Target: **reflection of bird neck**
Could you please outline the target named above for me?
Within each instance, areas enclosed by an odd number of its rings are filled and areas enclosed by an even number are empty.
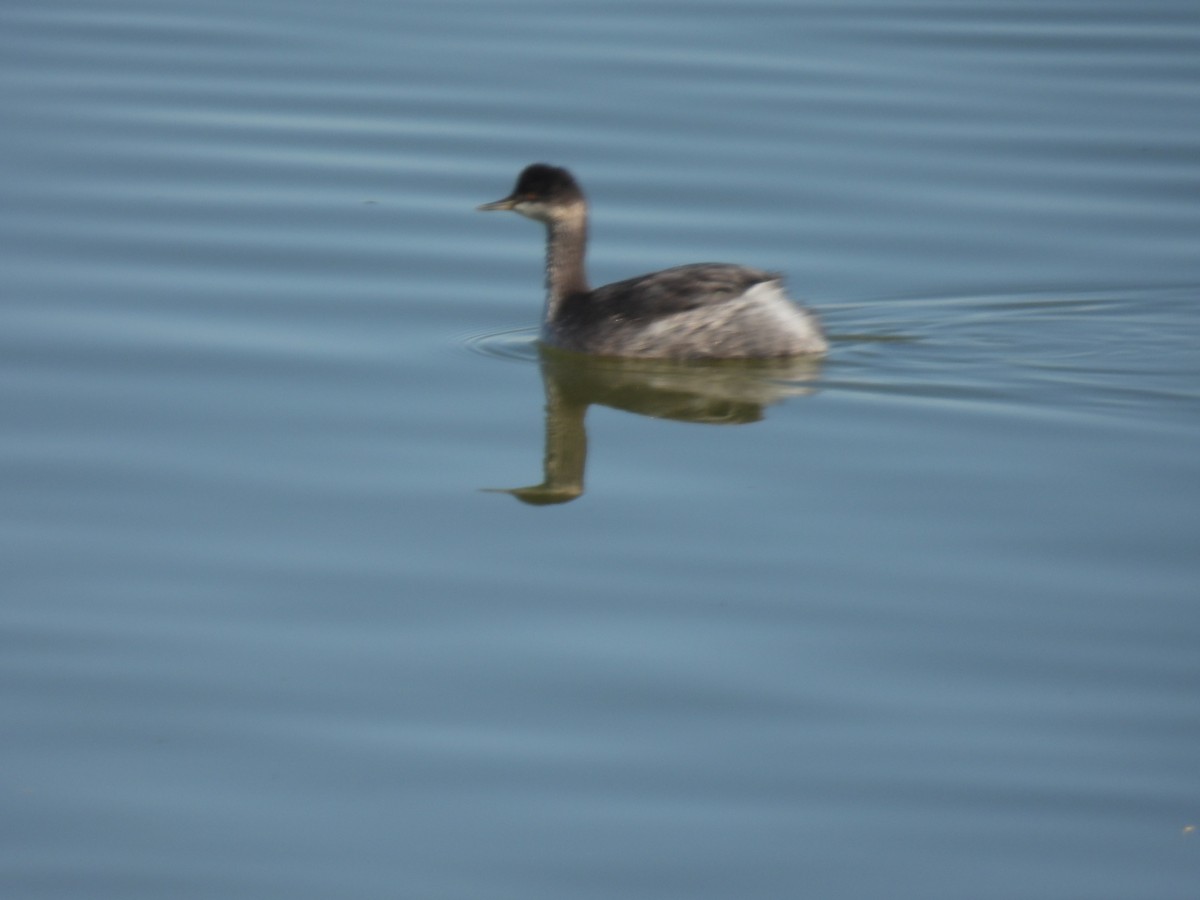
[[[548,322],[555,318],[565,298],[574,294],[587,293],[590,289],[586,278],[585,261],[587,234],[587,205],[581,200],[556,210],[552,218],[547,220],[546,273],[546,288],[547,292],[546,317]]]
[[[547,401],[545,427],[544,474],[546,485],[554,485],[565,491],[573,491],[575,497],[582,493],[586,467],[587,441],[585,418],[588,404],[565,399],[560,393],[552,378],[546,382]]]
[[[546,400],[545,421],[545,442],[543,462],[543,483],[507,491],[522,501],[532,505],[546,505],[569,502],[583,494],[587,451],[585,420],[588,404],[568,397],[553,376],[545,379]]]

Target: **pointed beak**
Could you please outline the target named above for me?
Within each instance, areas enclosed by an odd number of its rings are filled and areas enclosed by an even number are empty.
[[[477,207],[477,211],[495,211],[512,210],[517,202],[517,198],[511,196],[503,199],[488,203],[483,204]]]

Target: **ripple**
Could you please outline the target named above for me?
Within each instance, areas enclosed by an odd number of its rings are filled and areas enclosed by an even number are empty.
[[[828,309],[827,316],[835,342],[820,385],[822,392],[886,397],[889,402],[954,402],[1023,415],[1097,415],[1128,419],[1131,406],[1139,409],[1139,422],[1149,416],[1172,415],[1195,404],[1194,384],[1198,371],[1192,346],[1195,288],[1052,292],[925,298],[899,298]]]
[[[459,336],[456,341],[470,351],[486,357],[513,361],[536,362],[538,358],[537,327],[525,327],[495,332],[473,333]]]

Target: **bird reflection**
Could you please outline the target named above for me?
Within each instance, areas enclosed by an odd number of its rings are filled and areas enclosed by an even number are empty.
[[[763,418],[765,407],[789,398],[810,394],[821,361],[808,358],[777,360],[731,360],[694,362],[590,357],[540,345],[539,356],[546,399],[544,473],[541,484],[493,491],[511,494],[526,504],[541,505],[565,503],[580,497],[584,491],[587,444],[585,417],[589,406],[597,404],[651,417],[711,425],[749,424]]]

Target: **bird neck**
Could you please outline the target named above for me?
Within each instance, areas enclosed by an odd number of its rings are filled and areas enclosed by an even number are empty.
[[[570,295],[589,292],[585,266],[587,231],[587,211],[584,202],[579,202],[560,212],[547,222],[546,269],[546,320],[550,321],[556,316],[564,300]]]

